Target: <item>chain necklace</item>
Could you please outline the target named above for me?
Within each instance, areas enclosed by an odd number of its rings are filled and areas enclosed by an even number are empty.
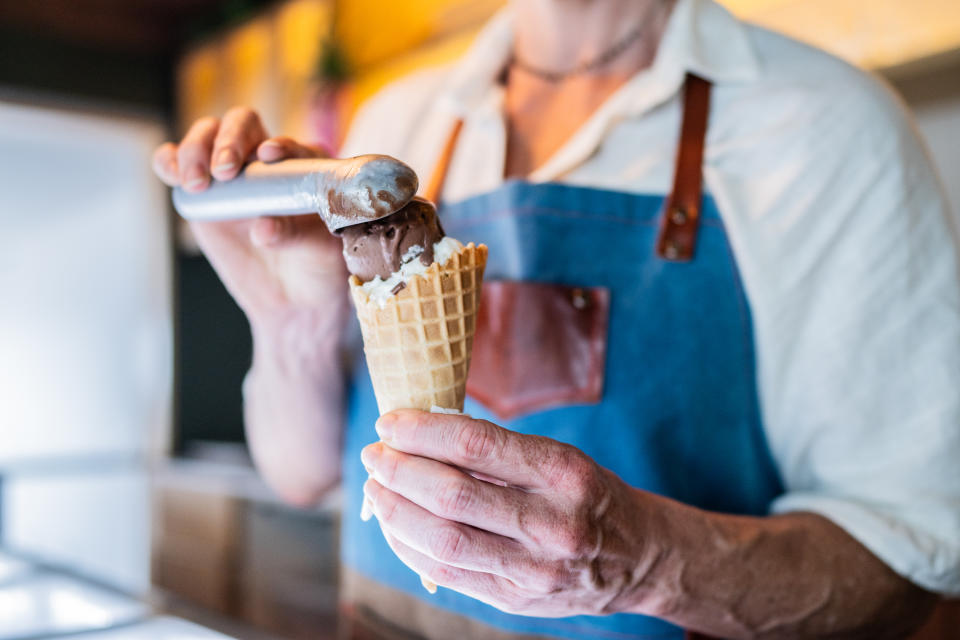
[[[510,65],[529,74],[551,83],[558,83],[570,77],[589,73],[609,64],[626,51],[635,43],[645,36],[649,21],[645,19],[610,47],[595,58],[584,62],[567,71],[559,71],[544,69],[520,60],[514,53],[509,62]],[[660,4],[669,6],[669,2],[664,2]]]

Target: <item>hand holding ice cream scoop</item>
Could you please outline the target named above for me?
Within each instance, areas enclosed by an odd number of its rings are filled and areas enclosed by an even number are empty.
[[[204,221],[318,213],[331,231],[384,217],[401,209],[414,197],[418,187],[417,176],[411,168],[397,159],[383,155],[365,155],[344,159],[319,158],[291,159],[268,163],[258,161],[250,163],[232,180],[214,182],[204,191],[188,191],[179,186],[174,189],[173,202],[179,214],[187,219]]]

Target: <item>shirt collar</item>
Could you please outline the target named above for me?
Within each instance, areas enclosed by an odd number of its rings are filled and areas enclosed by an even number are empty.
[[[624,88],[628,93],[631,87],[650,89],[649,77],[646,82],[635,82],[641,76],[653,76],[654,83],[667,99],[679,90],[688,71],[717,83],[747,83],[759,77],[759,66],[746,26],[713,0],[677,0],[652,66],[639,72]],[[455,67],[447,90],[437,104],[463,117],[479,104],[496,84],[511,54],[513,37],[513,17],[510,8],[506,7],[496,14],[481,31],[468,52]]]

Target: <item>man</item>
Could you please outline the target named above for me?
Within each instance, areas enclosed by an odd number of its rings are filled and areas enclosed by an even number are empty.
[[[491,246],[487,277],[514,300],[485,310],[501,332],[476,347],[500,350],[474,373],[467,417],[400,411],[379,418],[361,359],[345,373],[341,352],[351,321],[339,244],[314,216],[193,224],[199,243],[252,323],[255,358],[244,387],[249,442],[262,475],[289,501],[307,506],[340,478],[341,433],[345,433],[344,587],[355,637],[612,638],[682,637],[684,629],[722,637],[902,637],[924,620],[937,592],[960,594],[960,283],[956,235],[932,169],[899,103],[875,80],[824,54],[739,21],[710,0],[514,0],[483,32],[468,55],[454,67],[420,73],[387,89],[359,113],[343,154],[388,153],[404,159],[435,186],[447,234]],[[197,190],[235,175],[250,152],[267,161],[319,153],[289,138],[268,138],[255,114],[243,108],[195,123],[181,143],[158,148],[154,164],[165,181]],[[361,504],[382,530],[349,515]]]

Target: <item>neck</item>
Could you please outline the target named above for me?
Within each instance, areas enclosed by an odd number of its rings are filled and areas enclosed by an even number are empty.
[[[627,34],[644,25],[644,35],[599,72],[604,74],[629,75],[651,64],[675,0],[512,0],[515,29],[514,53],[519,60],[538,68],[560,72],[572,69],[596,59]]]

